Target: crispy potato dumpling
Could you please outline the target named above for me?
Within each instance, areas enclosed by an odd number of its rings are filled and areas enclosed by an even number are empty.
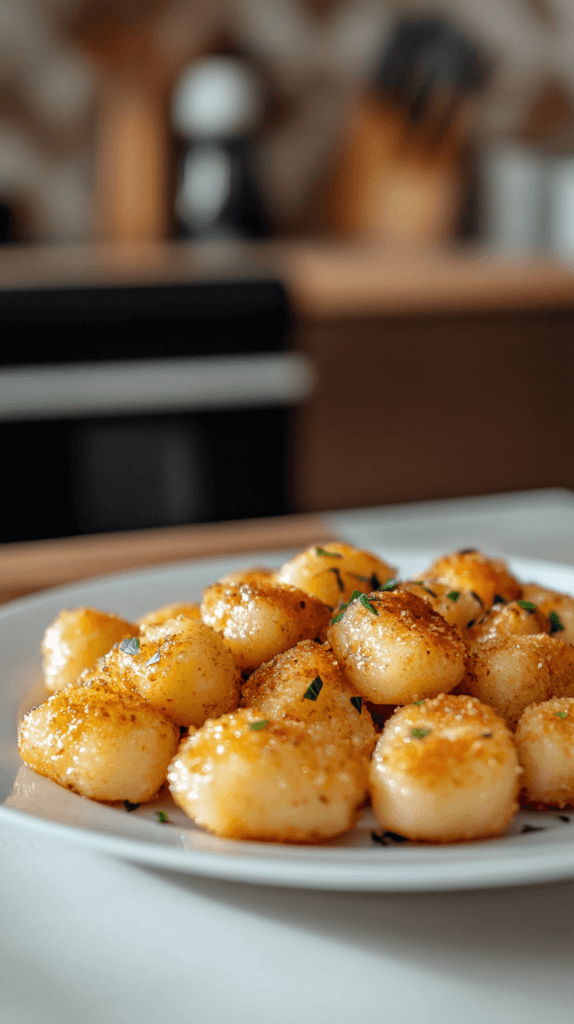
[[[475,593],[482,603],[485,610],[493,606],[497,595],[508,601],[519,599],[522,595],[522,589],[519,583],[510,573],[504,560],[487,556],[475,549],[466,549],[437,558],[427,570],[417,576],[420,580],[441,582],[458,591],[468,590]]]
[[[46,631],[42,640],[43,668],[46,687],[51,692],[55,692],[67,686],[74,684],[81,672],[92,667],[98,658],[107,653],[115,643],[128,637],[137,636],[139,632],[138,626],[113,614],[91,608],[83,607],[70,610],[62,610]]]
[[[261,712],[254,709],[245,709],[208,722],[182,742],[168,770],[168,779],[173,798],[198,825],[220,836],[235,839],[299,843],[321,843],[347,832],[353,827],[365,802],[368,770],[367,760],[354,752],[350,743],[333,742],[319,743],[309,736],[303,723],[285,719],[279,721],[263,718]]]
[[[384,592],[358,598],[350,604],[340,620],[332,624],[328,632],[329,641],[344,673],[354,688],[368,700],[378,704],[404,704],[452,690],[461,680],[466,670],[467,650],[457,632],[425,601],[410,592]]]
[[[247,569],[237,570],[224,575],[218,582],[233,587],[238,587],[245,583],[250,584],[264,584],[273,582],[272,576],[273,576],[272,570],[258,566]]]
[[[137,620],[138,624],[143,630],[150,626],[162,625],[170,619],[178,618],[181,614],[184,618],[199,620],[201,617],[199,603],[181,602],[165,605],[158,609],[149,612]]]
[[[467,629],[484,613],[483,605],[476,594],[467,590],[455,590],[449,585],[435,581],[424,581],[412,581],[400,583],[397,588],[397,592],[408,591],[425,600],[443,617],[448,624],[454,626],[462,637],[466,638]]]
[[[232,654],[220,635],[202,621],[179,618],[167,621],[163,626],[151,626],[142,633],[138,650],[132,653],[118,645],[104,659],[104,670],[108,670],[113,682],[119,681],[136,689],[157,709],[179,725],[186,726],[201,726],[208,717],[215,717],[236,708],[239,700],[239,676]]]
[[[222,634],[242,671],[250,672],[279,653],[284,652],[303,639],[323,638],[331,614],[324,603],[295,587],[285,585],[261,583],[236,586],[218,583],[206,588],[203,595],[202,618],[210,626]]]
[[[544,634],[539,634],[515,638],[505,638],[483,643],[474,647],[474,661],[472,670],[460,685],[459,691],[471,694],[490,706],[513,728],[527,706],[560,696],[574,696],[574,647]]]
[[[468,629],[465,638],[470,646],[500,638],[542,634],[548,634],[550,630],[550,623],[546,617],[532,602],[524,601],[516,601],[506,604],[495,604],[487,615]]]
[[[377,744],[370,769],[370,791],[374,812],[383,828],[396,832],[412,840],[436,843],[458,842],[495,836],[504,831],[518,809],[517,799],[520,774],[517,755],[511,733],[494,712],[473,698],[442,694],[435,698],[398,709],[385,726]]]
[[[574,808],[574,697],[563,697],[532,705],[525,709],[518,724],[515,737],[519,758],[524,770],[521,802],[527,806],[543,809],[548,807],[565,808]]]
[[[368,552],[340,542],[325,542],[324,546],[312,546],[284,564],[274,576],[277,582],[293,585],[318,598],[333,609],[348,601],[354,591],[369,592],[375,590],[386,581],[395,576],[396,570],[390,565]]]
[[[304,722],[312,736],[319,741],[335,740],[339,738],[348,739],[357,750],[370,758],[376,737],[373,721],[364,703],[344,677],[336,659],[330,650],[311,641],[303,641],[290,650],[277,656],[254,672],[243,686],[241,704],[277,721],[285,718]]]
[[[523,596],[525,600],[533,602],[544,615],[549,618],[551,634],[568,643],[574,644],[574,598],[570,595],[548,589],[533,583],[525,583],[523,587]]]
[[[123,800],[140,804],[153,798],[166,778],[167,767],[177,748],[180,733],[177,727],[152,708],[149,703],[136,695],[128,693],[121,695],[95,685],[91,687],[70,687],[55,694],[24,717],[19,727],[19,748],[22,759],[33,770],[90,799],[109,802]]]

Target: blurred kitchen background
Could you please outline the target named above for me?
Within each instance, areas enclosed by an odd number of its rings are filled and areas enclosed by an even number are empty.
[[[574,7],[569,0],[403,0],[5,0],[0,15],[0,315],[3,340],[0,374],[0,428],[6,492],[0,542],[555,486],[574,487],[572,382],[574,370]]]

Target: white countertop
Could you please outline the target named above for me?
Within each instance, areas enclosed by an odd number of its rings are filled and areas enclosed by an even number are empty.
[[[574,882],[485,891],[411,894],[317,892],[210,880],[139,866],[4,824],[0,842],[0,884],[2,915],[0,934],[0,1021],[4,1024],[144,1024],[174,1020],[206,1024],[346,1024],[355,1020],[363,1024],[426,1024],[503,1022],[507,1024],[572,1024],[574,992]],[[564,491],[543,492],[331,514],[327,518],[350,540],[376,546],[452,549],[461,544],[519,555],[536,555],[574,564],[574,495]]]

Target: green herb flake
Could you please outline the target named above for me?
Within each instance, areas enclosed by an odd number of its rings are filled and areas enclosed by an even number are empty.
[[[567,711],[559,711],[555,713],[556,717],[558,717],[561,719],[565,719],[567,716]]]
[[[163,824],[168,822],[168,818],[166,813],[162,810],[159,811],[155,813],[157,813],[158,822]]]
[[[379,614],[377,610],[364,594],[360,598],[360,603],[367,609],[371,611],[374,615],[378,616]]]
[[[396,589],[400,580],[392,578],[392,579],[387,580],[384,584],[380,589],[383,591],[390,592]]]
[[[250,723],[249,728],[254,731],[258,731],[264,729],[268,724],[268,720],[261,720],[254,722]]]
[[[137,809],[140,805],[140,803],[133,803],[126,799],[125,801],[124,799],[124,806],[126,811],[128,812],[132,812]]]
[[[414,728],[411,733],[412,738],[421,739],[431,733],[431,729]]]
[[[548,616],[551,626],[551,634],[561,631],[565,629],[564,625],[557,612],[555,611],[551,611]]]
[[[537,605],[529,601],[523,600],[518,600],[517,603],[519,606],[530,613],[534,613],[537,609]]]
[[[357,598],[362,596],[360,591],[356,590],[352,594],[348,602],[341,605],[341,610],[331,620],[330,624],[332,625],[340,621],[343,617],[347,609],[352,602]]]
[[[415,705],[419,706],[427,699],[425,698],[424,698],[417,701],[413,702]]]
[[[145,666],[146,667],[152,666],[160,662],[160,648],[156,652],[151,658],[146,661]]]
[[[376,591],[381,589],[381,582],[377,576],[375,572],[371,576],[369,583],[372,591]]]
[[[316,701],[320,693],[323,686],[323,682],[320,676],[316,676],[304,694],[302,699],[306,699]]]
[[[358,712],[360,715],[362,712],[362,696],[354,696],[349,699],[352,705]]]
[[[316,553],[318,556],[334,558],[341,558],[343,557],[341,553],[330,552],[320,547],[316,547]]]
[[[500,604],[505,604],[506,602],[505,598],[499,594],[495,594],[493,600],[493,605]]]
[[[448,599],[454,602],[458,601],[458,600],[460,596],[460,592],[455,590],[453,590],[446,595]]]
[[[136,637],[130,637],[121,641],[119,648],[123,653],[134,655],[138,654],[140,649],[140,640]]]

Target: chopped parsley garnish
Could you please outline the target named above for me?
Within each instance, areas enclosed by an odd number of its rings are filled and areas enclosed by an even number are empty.
[[[427,699],[425,698],[412,702],[416,705],[419,706]]]
[[[134,655],[138,654],[140,649],[140,640],[136,637],[130,637],[121,641],[119,648],[123,653]]]
[[[414,728],[411,733],[412,738],[421,739],[431,733],[431,729]]]
[[[145,667],[151,666],[160,662],[160,651],[159,647],[155,654],[145,663]]]
[[[493,601],[493,605],[500,604],[505,604],[506,602],[505,598],[503,597],[499,594],[495,594],[494,597]]]
[[[316,554],[319,556],[334,558],[341,558],[343,557],[341,553],[330,552],[320,547],[316,547]]]
[[[316,701],[320,693],[323,686],[323,682],[320,676],[316,676],[304,694],[302,699],[308,699],[314,701]]]
[[[332,625],[338,622],[342,619],[345,612],[351,603],[357,598],[361,596],[361,592],[357,590],[352,593],[352,594],[348,602],[341,605],[341,609],[336,616],[331,619],[331,625]]]
[[[250,723],[249,728],[254,731],[258,731],[264,729],[268,724],[268,720],[261,720],[254,722]]]
[[[563,631],[565,628],[563,623],[556,611],[551,611],[548,616],[551,626],[551,634],[556,632]]]
[[[137,809],[140,805],[140,803],[133,803],[126,799],[125,801],[124,799],[124,805],[125,809],[127,812],[131,812]]]
[[[162,810],[161,810],[157,812],[158,822],[163,824],[168,822],[168,818],[166,813]]]
[[[454,602],[458,600],[460,596],[460,592],[455,590],[453,590],[446,595],[448,599]]]
[[[377,577],[376,573],[373,573],[370,579],[370,584],[372,591],[378,591],[381,587],[381,583]]]
[[[525,600],[518,600],[516,603],[522,608],[532,614],[537,610],[537,606],[532,602]]]
[[[559,711],[555,713],[556,717],[558,717],[561,719],[565,719],[567,716],[567,711]]]
[[[386,581],[380,589],[385,592],[389,592],[393,591],[397,587],[399,583],[398,579],[393,578]]]
[[[358,712],[360,715],[362,712],[362,696],[354,696],[349,699],[352,705]]]
[[[374,615],[378,616],[379,614],[377,610],[363,593],[360,598],[360,603],[367,609],[371,611]]]

